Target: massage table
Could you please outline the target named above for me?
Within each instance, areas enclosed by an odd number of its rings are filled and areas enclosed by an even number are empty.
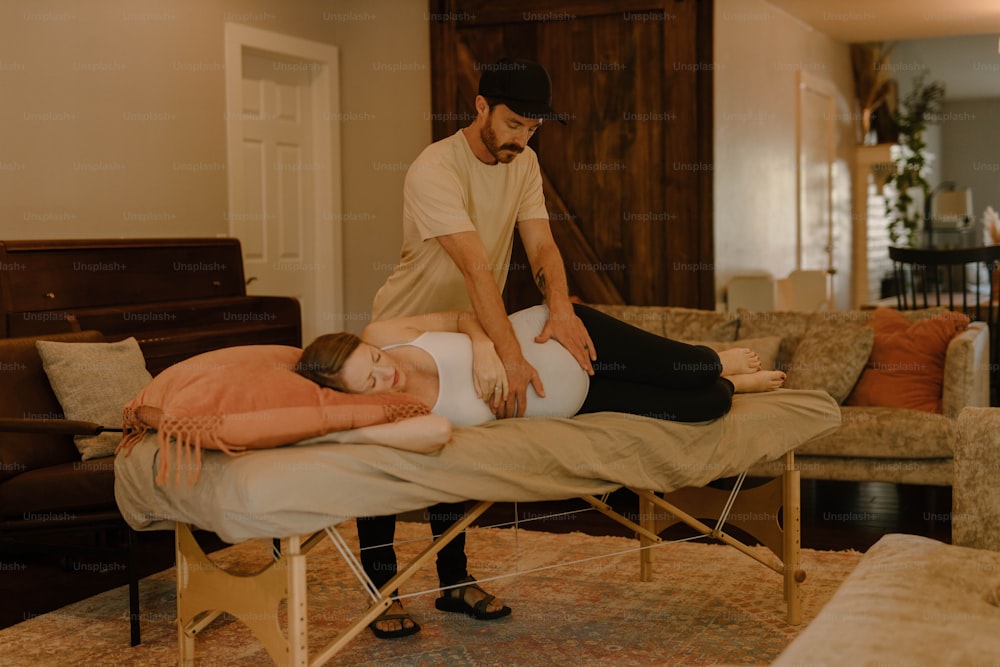
[[[437,454],[424,455],[381,446],[333,443],[323,437],[234,457],[217,451],[204,451],[200,474],[195,484],[157,485],[158,451],[155,433],[147,434],[129,455],[116,456],[116,497],[125,520],[136,530],[176,530],[179,663],[194,664],[194,637],[221,613],[229,613],[246,623],[277,664],[323,665],[391,604],[389,594],[407,581],[447,543],[477,519],[494,502],[552,501],[583,497],[599,511],[635,531],[640,541],[640,577],[651,579],[652,547],[662,541],[658,534],[679,521],[736,548],[782,575],[789,624],[800,623],[799,585],[805,577],[799,566],[799,477],[794,465],[794,448],[840,427],[840,408],[824,391],[784,390],[735,396],[730,414],[709,422],[687,424],[609,412],[565,418],[506,419],[475,427],[455,427],[452,441]],[[335,529],[338,523],[362,516],[394,514],[423,509],[439,502],[477,501],[467,514],[378,591],[364,576],[357,559]],[[308,551],[328,535],[371,596],[373,604],[358,620],[317,654],[309,656],[305,574]],[[191,527],[211,531],[230,544],[263,537],[281,541],[273,563],[254,576],[232,576],[214,565],[194,540]],[[638,523],[618,514],[597,497],[624,487],[633,490],[640,498]],[[783,475],[738,494],[745,471],[756,463],[784,458]],[[777,559],[764,558],[723,530],[726,520],[766,545]],[[706,487],[712,480],[739,476],[733,490]],[[287,604],[287,621],[282,629],[277,608],[283,599]]]

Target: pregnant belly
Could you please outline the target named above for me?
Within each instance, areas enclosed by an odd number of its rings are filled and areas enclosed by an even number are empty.
[[[541,331],[548,317],[547,306],[537,306],[515,313],[509,317],[525,358],[539,372],[546,396],[540,398],[529,385],[526,417],[567,417],[575,415],[583,404],[589,388],[589,377],[567,350],[554,339],[540,344],[533,340]]]

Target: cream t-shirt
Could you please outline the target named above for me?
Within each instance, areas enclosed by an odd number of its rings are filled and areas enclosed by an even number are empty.
[[[547,219],[537,156],[529,146],[509,164],[488,165],[477,159],[460,129],[453,135],[426,147],[408,169],[404,184],[403,219],[403,242],[399,264],[375,296],[372,311],[373,320],[451,310],[472,308],[464,280],[458,268],[436,238],[443,235],[476,230],[485,244],[490,269],[501,292],[506,281],[512,249],[514,228],[518,220]]]

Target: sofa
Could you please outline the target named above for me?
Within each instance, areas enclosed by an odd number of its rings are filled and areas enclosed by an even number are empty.
[[[842,665],[905,665],[935,667],[977,665],[995,665],[1000,654],[1000,584],[1000,553],[946,544],[920,536],[889,533],[872,546],[808,627],[771,663],[775,667],[838,667]]]
[[[106,345],[104,336],[95,330],[34,337],[0,338],[0,374],[3,378],[4,391],[0,395],[0,538],[19,544],[27,543],[63,554],[70,548],[64,541],[49,542],[47,537],[54,533],[69,533],[95,536],[89,542],[108,545],[95,549],[98,553],[127,557],[128,571],[131,645],[137,645],[140,641],[138,617],[138,581],[133,534],[121,516],[114,497],[114,459],[108,447],[105,454],[76,445],[77,434],[92,441],[114,442],[114,436],[88,420],[63,418],[65,412],[52,388],[36,345],[39,339],[54,343]],[[119,547],[114,540],[107,542],[105,535],[118,532],[127,536],[127,543]]]
[[[1000,498],[990,482],[989,472],[1000,473],[1000,457],[993,457],[993,450],[1000,450],[1000,422],[989,407],[989,333],[985,323],[954,320],[955,335],[942,343],[939,385],[928,393],[939,395],[939,413],[899,407],[852,405],[866,371],[884,371],[871,363],[876,343],[872,321],[881,316],[903,318],[912,325],[953,316],[944,309],[882,312],[863,310],[806,313],[787,311],[753,312],[742,309],[734,313],[671,307],[594,305],[598,309],[648,331],[680,340],[709,345],[719,350],[734,346],[749,346],[759,353],[767,366],[787,371],[786,387],[800,389],[826,389],[841,405],[841,427],[834,433],[807,443],[796,450],[796,462],[803,479],[861,481],[947,486],[953,488],[952,537],[954,543],[1000,550],[1000,535],[989,529],[991,515],[999,518]],[[750,472],[754,476],[772,477],[780,474],[780,463],[756,465]]]
[[[4,391],[0,397],[0,420],[11,420],[7,428],[0,428],[0,526],[5,530],[69,526],[108,521],[121,521],[114,497],[113,456],[95,457],[85,460],[75,445],[72,429],[54,430],[50,433],[14,432],[19,420],[29,420],[40,426],[72,425],[62,419],[63,411],[49,383],[36,348],[36,337],[0,339],[0,366],[4,380]],[[44,337],[49,340],[70,343],[96,343],[105,340],[99,332],[88,331]]]

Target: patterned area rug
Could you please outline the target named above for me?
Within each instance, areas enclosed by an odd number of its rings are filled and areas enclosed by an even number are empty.
[[[415,636],[389,641],[376,639],[366,629],[332,663],[348,665],[453,666],[494,664],[517,665],[767,665],[805,626],[786,625],[781,576],[730,547],[694,542],[671,543],[653,548],[654,581],[639,582],[637,542],[631,539],[478,527],[468,532],[469,571],[515,610],[511,616],[487,623],[435,610],[433,593],[414,595],[404,603],[424,629]],[[128,647],[127,592],[123,586],[0,631],[1,665],[176,665],[174,569],[145,578],[141,584],[142,646]],[[312,655],[335,637],[366,608],[366,597],[329,540],[313,549],[308,560],[310,644]],[[243,624],[226,613],[206,628],[196,639],[197,665],[268,665],[273,663]],[[802,587],[804,621],[810,621],[860,559],[861,553],[802,550],[802,566],[808,576]],[[269,559],[270,542],[246,542],[212,554],[217,563],[235,571],[252,572]],[[396,534],[401,563],[426,546],[429,529],[424,524],[400,523]],[[403,594],[433,589],[437,580],[431,565],[409,582]],[[357,547],[353,521],[337,527],[349,544]]]

